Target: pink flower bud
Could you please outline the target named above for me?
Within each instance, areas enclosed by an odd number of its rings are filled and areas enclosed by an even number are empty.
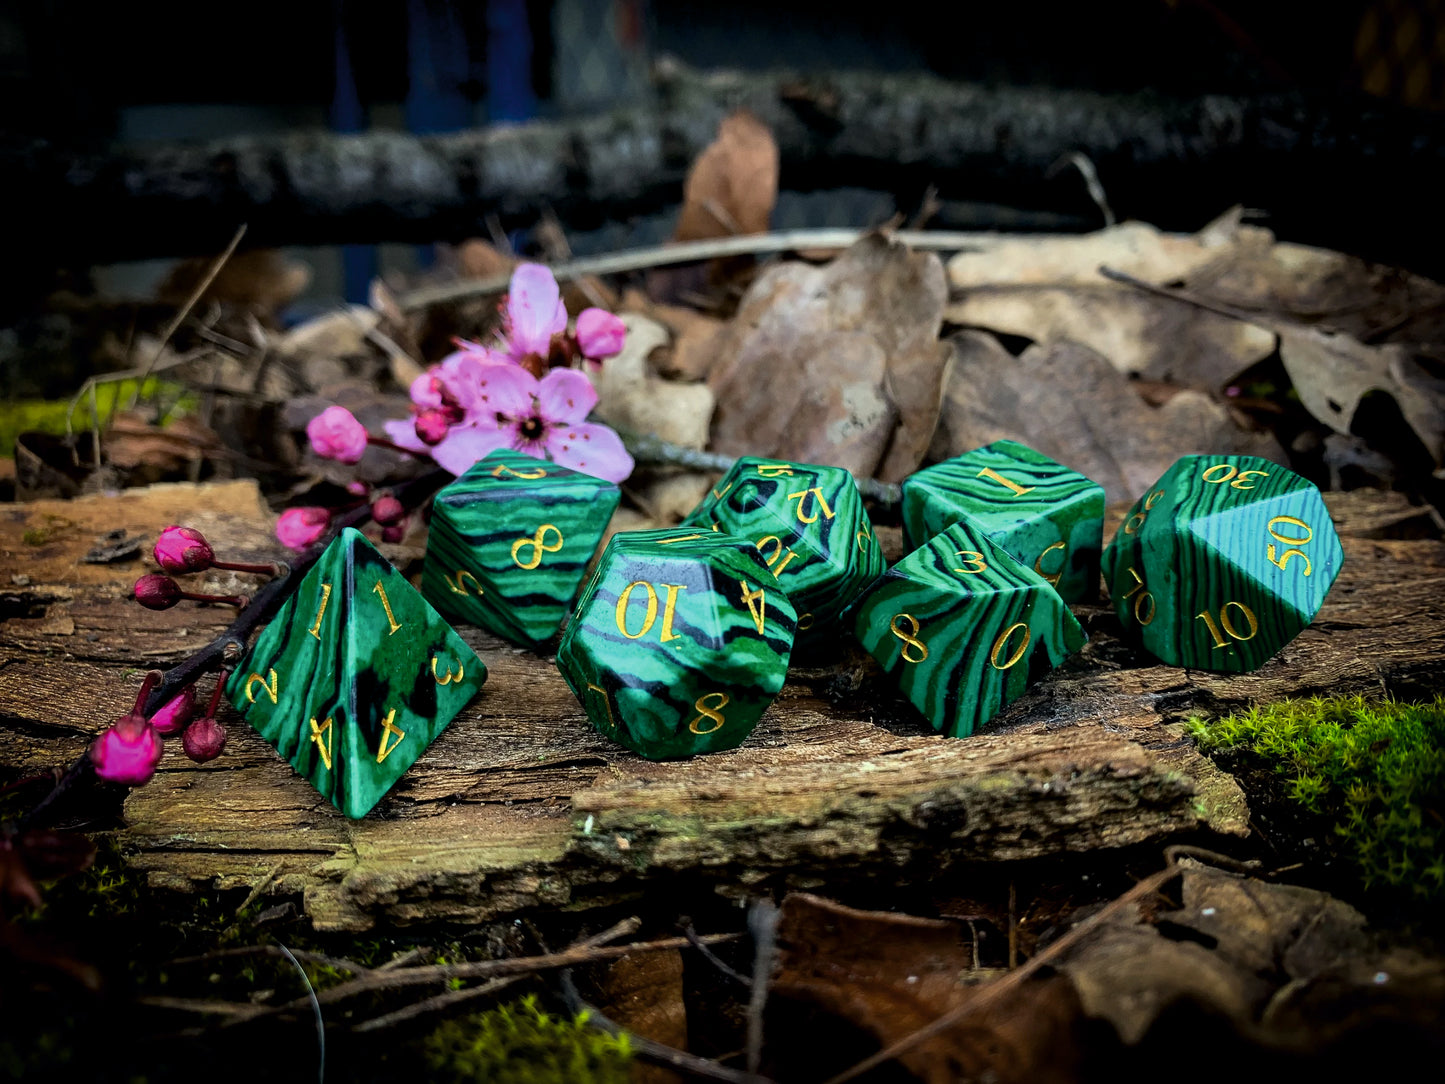
[[[143,717],[132,713],[122,717],[99,737],[90,747],[89,754],[98,776],[105,780],[132,786],[143,785],[151,779],[163,753],[163,742],[161,737]]]
[[[297,551],[303,551],[324,534],[330,522],[331,514],[328,509],[315,506],[305,506],[285,510],[281,514],[276,527],[277,538],[286,546]]]
[[[622,350],[625,341],[626,327],[623,321],[615,315],[602,309],[593,307],[584,310],[577,318],[577,339],[582,352],[587,358],[598,359],[614,356]]]
[[[446,437],[451,425],[450,416],[444,408],[423,410],[415,420],[415,430],[417,438],[430,447],[439,443]]]
[[[134,592],[136,599],[145,607],[154,610],[162,610],[169,609],[181,600],[183,593],[180,587],[168,577],[160,574],[147,574],[136,581]]]
[[[180,732],[189,724],[194,715],[196,698],[194,686],[187,686],[182,692],[159,709],[149,720],[154,729],[163,736],[171,736]]]
[[[383,542],[395,544],[401,542],[405,536],[405,527],[403,523],[384,527],[381,534]]]
[[[187,527],[172,525],[164,528],[158,537],[153,550],[156,562],[167,573],[182,574],[202,571],[210,567],[214,559],[214,552],[202,534],[197,530]]]
[[[196,763],[204,763],[218,757],[224,749],[227,737],[227,730],[215,718],[207,716],[197,720],[188,727],[182,736],[182,744],[185,754]]]
[[[345,486],[346,490],[348,494],[358,497],[366,497],[369,491],[366,483],[359,481],[352,481]]]
[[[409,388],[409,395],[415,405],[421,408],[438,408],[443,406],[444,401],[442,384],[434,372],[429,370],[413,380]]]
[[[366,449],[368,438],[366,430],[348,410],[339,406],[332,406],[310,420],[306,429],[313,450],[321,457],[334,459],[343,463],[352,464],[360,461]]]
[[[384,527],[392,526],[400,522],[406,515],[404,506],[393,496],[387,495],[377,498],[373,503],[371,509],[372,517],[376,523]]]

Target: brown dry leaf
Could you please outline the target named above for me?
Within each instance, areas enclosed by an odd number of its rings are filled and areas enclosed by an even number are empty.
[[[1275,335],[1263,328],[1175,301],[1105,283],[1095,286],[1004,286],[973,289],[947,308],[949,322],[1024,337],[1044,344],[1067,340],[1086,344],[1105,356],[1121,372],[1215,392],[1244,370],[1269,356],[1275,349]]]
[[[1098,285],[1098,267],[1105,265],[1151,282],[1164,283],[1184,279],[1216,261],[1247,239],[1267,244],[1273,239],[1269,231],[1240,226],[1236,212],[1231,212],[1195,235],[1166,234],[1145,223],[1132,221],[1079,237],[1006,238],[984,246],[978,251],[960,252],[948,262],[948,277],[954,289],[1007,285]]]
[[[1429,374],[1407,347],[1395,343],[1372,348],[1347,335],[1305,328],[1280,330],[1280,356],[1303,405],[1312,415],[1341,434],[1348,434],[1362,397],[1371,391],[1387,392],[1395,401],[1404,419],[1418,437],[1438,468],[1445,460],[1445,381]]]
[[[725,454],[769,456],[841,466],[860,476],[871,476],[883,465],[895,479],[913,469],[928,443],[937,415],[936,395],[948,360],[937,341],[947,291],[941,262],[932,253],[917,253],[876,233],[865,237],[824,268],[789,261],[770,268],[748,290],[737,313],[715,339],[716,360],[708,377],[719,403],[712,446]]]
[[[121,469],[134,471],[143,467],[153,481],[179,471],[188,464],[221,454],[225,451],[217,434],[192,417],[181,417],[164,428],[151,424],[141,415],[131,412],[120,412],[115,416],[103,440],[103,446],[111,464]]]
[[[612,1020],[630,1032],[677,1049],[687,1050],[688,1028],[683,986],[683,960],[679,950],[625,956],[610,966],[599,984],[601,1007]],[[682,1078],[665,1068],[638,1064],[633,1067],[631,1079],[642,1084],[669,1084]]]
[[[684,306],[655,303],[639,290],[629,289],[623,295],[618,306],[618,313],[635,312],[661,323],[672,333],[671,348],[656,350],[650,359],[658,373],[666,377],[693,380],[705,380],[716,356],[715,341],[724,321]]]
[[[997,973],[975,971],[957,924],[887,912],[858,911],[810,894],[792,893],[783,902],[778,930],[778,959],[771,986],[773,996],[811,1003],[855,1026],[884,1046],[906,1037],[967,1000],[981,987],[971,980],[993,978]],[[1030,981],[948,1030],[915,1046],[898,1059],[919,1079],[940,1084],[962,1080],[1057,1082],[1074,1079],[1079,1053],[1072,1027],[1079,1005],[1064,981],[1049,978]],[[826,1065],[830,1057],[820,1049],[814,1058]]]
[[[721,122],[716,139],[703,151],[691,169],[685,183],[683,204],[673,239],[685,241],[767,232],[778,189],[779,161],[778,147],[767,125],[750,112],[739,109]]]
[[[305,291],[311,280],[311,271],[306,265],[292,260],[278,249],[255,249],[235,254],[225,263],[198,302],[217,301],[237,306],[271,319]],[[183,260],[175,266],[157,288],[157,301],[176,306],[182,306],[216,261],[214,256]]]
[[[592,379],[598,393],[596,416],[607,424],[695,449],[705,448],[714,408],[714,395],[705,384],[687,384],[663,380],[652,374],[647,360],[653,351],[668,345],[670,338],[667,329],[656,321],[634,313],[626,313],[622,318],[627,327],[627,336],[622,352],[606,361]]]
[[[1135,499],[1181,455],[1190,453],[1251,454],[1286,462],[1285,452],[1270,434],[1241,431],[1223,406],[1197,391],[1178,391],[1161,407],[1151,407],[1107,360],[1086,346],[1067,342],[1033,346],[1015,359],[990,334],[967,330],[950,338],[957,358],[945,392],[938,430],[929,451],[930,460],[946,459],[999,439],[1019,440],[1103,485],[1109,501]]]
[[[457,277],[483,279],[509,274],[520,261],[514,256],[503,253],[488,241],[475,238],[462,241],[454,250]]]

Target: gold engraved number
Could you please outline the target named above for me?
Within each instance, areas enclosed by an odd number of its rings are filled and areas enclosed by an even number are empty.
[[[796,510],[796,516],[799,522],[809,524],[817,521],[819,513],[815,512],[810,516],[805,514],[809,495],[815,496],[824,518],[831,519],[836,515],[827,503],[820,487],[813,487],[796,493],[788,494],[787,500],[798,500],[798,506]]]
[[[811,611],[798,616],[796,627],[796,631],[805,631],[812,628],[815,622],[815,616]]]
[[[600,695],[605,708],[610,731],[615,734],[618,729],[613,713],[610,699],[607,694],[605,689],[589,682],[586,686],[587,690],[596,692]]]
[[[1152,622],[1156,612],[1156,602],[1151,593],[1144,589],[1144,583],[1134,568],[1130,566],[1126,571],[1135,580],[1135,586],[1125,593],[1123,597],[1127,599],[1137,594],[1133,604],[1133,611],[1135,619],[1142,626],[1146,626]],[[1144,607],[1147,601],[1147,615]]]
[[[376,756],[376,763],[381,764],[406,737],[406,733],[394,725],[394,717],[397,709],[391,709],[382,724],[382,731],[380,744]],[[395,740],[388,745],[388,738],[394,736]]]
[[[716,500],[720,500],[735,486],[736,482],[730,482],[720,493],[715,487],[710,490],[711,496]]]
[[[964,567],[954,568],[953,571],[960,574],[978,574],[986,571],[988,566],[983,559],[983,554],[978,551],[963,550],[957,551],[955,555],[965,557],[965,565],[973,565],[977,567]]]
[[[1055,550],[1062,550],[1066,548],[1064,542],[1059,541],[1046,548],[1035,561],[1034,570],[1051,585],[1056,587],[1067,565],[1067,556],[1062,558],[1057,572],[1051,573],[1045,573],[1042,568],[1043,561],[1047,555]]]
[[[698,735],[710,734],[721,728],[726,722],[722,710],[730,701],[728,694],[721,692],[711,692],[703,695],[696,700],[694,707],[699,714],[687,723],[691,732]],[[713,725],[704,727],[703,719],[711,720]],[[709,704],[708,700],[716,698],[714,703]]]
[[[1165,495],[1165,491],[1157,490],[1150,494],[1142,506],[1142,511],[1136,513],[1129,518],[1124,527],[1124,532],[1131,535],[1136,533],[1144,524],[1147,518],[1148,511]]]
[[[334,727],[332,718],[328,717],[323,724],[318,725],[313,716],[310,720],[310,733],[309,740],[316,744],[323,763],[327,770],[332,770],[332,752],[334,741]]]
[[[657,618],[658,600],[656,589],[649,581],[634,581],[627,586],[619,596],[615,614],[617,628],[627,639],[639,639],[649,632]],[[666,591],[659,639],[662,644],[678,638],[672,629],[678,593],[686,589],[684,585],[662,584]],[[647,601],[642,627],[635,633],[628,631],[626,622],[628,607],[633,590],[639,587],[645,589]]]
[[[403,627],[401,623],[397,622],[392,611],[383,584],[378,580],[374,585],[373,592],[379,595],[390,626],[388,635],[392,635]]]
[[[438,656],[433,656],[431,660],[431,672],[437,684],[444,686],[454,681],[459,682],[464,679],[465,673],[464,665],[459,662],[456,671],[452,672],[450,660],[448,661],[445,676],[438,675]]]
[[[767,478],[776,478],[782,476],[792,476],[794,472],[791,467],[785,464],[760,464],[756,469],[759,476]]]
[[[1031,639],[1031,633],[1026,623],[1019,622],[1010,626],[996,639],[990,654],[990,663],[995,669],[1006,670],[1017,664],[1025,654]],[[999,662],[1000,656],[1014,633],[1022,628],[1024,637],[1004,662]]]
[[[538,468],[520,471],[506,465],[500,465],[492,469],[491,473],[494,478],[501,478],[504,474],[526,480],[539,480],[547,475],[546,469]]]
[[[321,586],[322,595],[315,621],[312,627],[308,630],[311,635],[319,640],[320,638],[319,632],[332,588],[331,584],[324,582]]]
[[[1237,601],[1229,601],[1220,609],[1217,623],[1213,614],[1206,611],[1196,615],[1196,619],[1204,620],[1214,641],[1213,649],[1232,648],[1224,636],[1240,641],[1250,640],[1257,634],[1259,627],[1256,615],[1245,605]],[[1231,607],[1236,608],[1249,626],[1247,634],[1241,634],[1233,623],[1230,612]]]
[[[247,679],[244,690],[249,703],[255,703],[254,685],[259,683],[264,691],[269,695],[274,704],[278,703],[278,679],[275,670],[268,668],[269,682],[258,673],[252,673]]]
[[[985,467],[979,471],[976,477],[987,477],[1012,491],[1016,497],[1032,491],[1038,487],[1025,487],[999,474],[991,468]]]
[[[761,588],[751,589],[745,580],[739,579],[739,584],[742,589],[742,598],[747,607],[759,634],[764,634],[765,610],[766,605],[765,590]]]
[[[756,546],[763,554],[766,565],[776,576],[780,576],[789,563],[798,556],[789,548],[785,548],[780,538],[776,536],[766,536],[756,542]],[[773,544],[773,549],[770,555],[764,551],[764,547],[769,544]]]
[[[697,540],[705,537],[705,535],[698,533],[657,540],[657,545],[666,545]],[[717,531],[718,527],[714,525],[712,530]]]
[[[476,596],[481,597],[484,593],[482,585],[472,573],[464,569],[458,569],[452,578],[443,574],[443,578],[452,592],[464,596],[469,593],[463,583],[463,579],[470,580]]]
[[[1230,488],[1238,490],[1250,490],[1255,488],[1255,483],[1244,484],[1246,480],[1255,477],[1267,477],[1269,472],[1257,470],[1238,471],[1235,467],[1229,464],[1220,463],[1202,470],[1201,476],[1204,481],[1211,484],[1230,483]]]
[[[1312,541],[1312,530],[1309,525],[1296,517],[1283,515],[1272,518],[1267,525],[1269,533],[1275,540],[1290,547],[1277,556],[1275,543],[1267,544],[1267,559],[1283,570],[1292,556],[1301,556],[1304,560],[1303,576],[1307,577],[1311,575],[1312,568],[1309,556],[1296,547],[1302,546]],[[1295,537],[1291,534],[1281,534],[1276,528],[1276,524],[1284,524],[1303,531],[1303,537]]]
[[[859,550],[866,553],[873,538],[871,531],[871,525],[865,521],[864,525],[860,530],[856,532],[855,538],[856,544]]]
[[[900,613],[894,616],[890,622],[890,630],[903,644],[901,655],[904,661],[915,664],[926,660],[928,656],[928,647],[916,638],[921,629],[921,624],[912,614]],[[900,620],[906,621],[910,627],[906,634],[900,626]],[[916,649],[917,655],[910,655],[910,648]]]
[[[511,548],[511,558],[518,567],[527,570],[532,570],[539,567],[544,552],[551,553],[559,551],[563,545],[563,536],[561,531],[552,524],[544,523],[538,528],[533,537],[516,539]],[[523,561],[519,555],[520,551],[527,546],[532,547],[530,559]],[[549,545],[546,541],[546,534],[549,530],[556,535],[555,543]]]

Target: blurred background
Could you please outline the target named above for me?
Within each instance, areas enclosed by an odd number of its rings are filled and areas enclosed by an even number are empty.
[[[294,130],[448,132],[501,122],[562,119],[645,105],[656,91],[649,76],[660,57],[697,69],[919,72],[982,85],[1048,88],[1059,93],[1149,94],[1188,101],[1203,95],[1294,95],[1310,101],[1373,101],[1427,113],[1445,106],[1445,0],[1112,0],[1100,4],[894,2],[884,5],[765,0],[650,2],[646,0],[394,0],[200,5],[171,0],[126,5],[34,0],[0,9],[0,128],[7,148],[59,147],[86,151],[279,134]],[[951,185],[933,224],[961,229],[1082,230],[1102,224],[1077,175],[1062,169],[1015,204],[986,186]],[[872,225],[915,213],[926,189],[915,172],[892,188],[838,173],[829,187],[791,187],[787,159],[773,227]],[[372,275],[416,272],[435,258],[426,246],[363,243],[292,250],[313,272],[292,319],[342,299],[362,301]],[[1374,245],[1379,257],[1427,271],[1434,262],[1434,237],[1381,235],[1349,225],[1358,212],[1337,204],[1332,222],[1313,191],[1260,208],[1280,235],[1351,250]],[[579,228],[563,220],[571,250],[583,254],[658,242],[669,235],[676,208],[662,207]],[[105,252],[94,283],[110,294],[152,294],[173,257],[202,252]],[[1115,200],[1120,218],[1144,213],[1163,228],[1191,229],[1251,192],[1177,192],[1149,207]],[[7,270],[22,291],[48,281],[42,253],[26,253],[25,267]],[[533,243],[526,226],[511,222],[507,237],[522,252]],[[71,237],[66,263],[85,263],[87,245]]]

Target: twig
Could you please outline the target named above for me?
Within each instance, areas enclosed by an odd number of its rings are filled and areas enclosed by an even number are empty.
[[[443,1011],[461,1003],[497,992],[521,980],[524,976],[517,975],[494,979],[479,986],[461,990],[447,992],[404,1007],[395,1011],[361,1022],[352,1028],[353,1032],[363,1033],[385,1029],[433,1012]],[[642,925],[638,918],[632,917],[618,922],[608,929],[577,942],[568,948],[596,947],[635,933]]]
[[[872,231],[859,229],[818,228],[786,231],[662,245],[572,261],[552,268],[559,283],[587,275],[607,275],[730,256],[767,254],[803,249],[845,249]],[[404,312],[506,290],[510,281],[510,272],[501,275],[423,288],[402,295],[396,300]],[[892,238],[918,250],[954,251],[983,249],[998,243],[1001,234],[986,232],[924,231],[903,230],[890,234]]]
[[[325,1026],[320,1004],[317,998],[314,986],[306,972],[289,949],[285,945],[278,942],[278,946],[299,973],[306,987],[309,1000],[313,1009],[318,1045],[318,1084],[324,1084],[325,1080],[326,1048],[325,1041]]]
[[[751,986],[752,979],[734,969],[702,942],[690,924],[684,931],[684,935],[688,940],[690,945],[700,953],[704,958],[725,975],[746,986]]]
[[[167,343],[187,317],[192,309],[212,283],[233,254],[246,232],[248,226],[243,223],[236,231],[227,247],[212,263],[205,275],[164,330],[154,355],[144,371],[141,380],[142,385],[160,359]],[[137,397],[140,392],[139,385],[137,391]]]
[[[201,963],[210,963],[220,959],[256,955],[299,959],[305,962],[347,971],[357,975],[371,974],[372,970],[351,960],[303,950],[285,950],[279,944],[262,944],[218,950],[208,953],[171,959],[168,965],[175,967]]]
[[[575,1014],[587,1013],[587,1023],[613,1036],[625,1035],[632,1051],[639,1059],[672,1069],[679,1073],[703,1079],[722,1081],[732,1084],[771,1084],[768,1078],[730,1068],[626,1030],[603,1014],[600,1009],[584,1000],[579,993],[569,971],[564,971],[560,979],[563,996],[569,1010]]]
[[[776,951],[776,934],[779,917],[779,910],[770,900],[760,899],[751,907],[748,918],[748,926],[755,943],[755,954],[750,996],[747,1008],[746,1069],[749,1074],[756,1074],[761,1064],[763,1041],[763,1018]]]
[[[266,1013],[265,1007],[222,1000],[148,996],[143,996],[136,999],[136,1003],[155,1008],[205,1015],[215,1015],[236,1018],[249,1018]]]
[[[592,947],[569,948],[561,952],[525,957],[398,969],[388,972],[373,972],[322,991],[318,997],[323,1004],[331,1004],[374,991],[426,984],[456,978],[489,978],[511,975],[524,975],[620,958],[636,952],[664,951],[689,946],[686,938],[674,937],[654,941]],[[712,944],[738,940],[740,933],[707,935],[701,939]],[[292,1010],[307,1003],[302,999],[276,1007],[276,1012]]]
[[[1042,968],[1070,950],[1109,919],[1151,895],[1181,872],[1178,859],[1185,856],[1201,858],[1219,865],[1240,869],[1242,864],[1226,856],[1191,846],[1176,846],[1165,849],[1166,867],[1147,877],[1014,970],[978,989],[970,999],[917,1030],[827,1080],[824,1084],[841,1084],[907,1052],[923,1042],[955,1026],[968,1015],[991,1005]]]

